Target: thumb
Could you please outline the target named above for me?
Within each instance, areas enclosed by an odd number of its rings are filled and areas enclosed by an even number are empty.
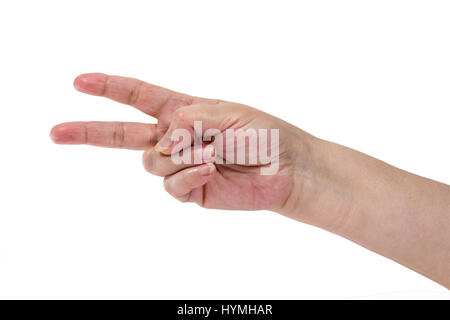
[[[204,141],[211,141],[213,137],[220,134],[225,130],[234,125],[240,120],[238,112],[232,112],[227,105],[227,103],[221,103],[216,105],[198,104],[200,105],[192,105],[180,108],[175,111],[171,122],[167,131],[155,146],[155,150],[164,154],[168,155],[179,152],[185,148],[192,145],[202,145]]]

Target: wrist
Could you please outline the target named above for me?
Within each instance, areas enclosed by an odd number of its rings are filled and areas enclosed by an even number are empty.
[[[351,184],[345,177],[345,162],[352,156],[348,154],[349,149],[333,143],[316,138],[301,131],[296,139],[292,154],[292,186],[291,191],[283,207],[277,212],[299,221],[320,227],[327,230],[335,232],[342,228],[353,209],[355,195]]]
[[[304,161],[306,156],[298,156],[298,160],[293,167],[293,186],[285,205],[277,212],[305,223],[311,224],[345,237],[369,249],[396,261],[416,271],[449,288],[449,259],[450,253],[448,241],[449,229],[448,220],[449,186],[408,173],[357,151],[329,142],[313,138],[308,143],[308,147],[302,151],[308,150],[308,161]]]

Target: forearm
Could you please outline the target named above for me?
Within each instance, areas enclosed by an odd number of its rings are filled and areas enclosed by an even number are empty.
[[[307,167],[303,166],[296,171],[297,179],[292,194],[284,207],[280,212],[298,220],[315,225],[345,237],[363,246],[398,262],[420,273],[445,286],[450,288],[450,203],[449,186],[406,172],[359,152],[333,143],[311,138],[311,157]]]

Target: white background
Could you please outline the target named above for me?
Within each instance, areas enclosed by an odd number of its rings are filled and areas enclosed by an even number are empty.
[[[163,190],[161,178],[148,175],[141,167],[141,152],[80,146],[55,146],[48,137],[51,127],[60,122],[76,120],[117,120],[150,122],[154,120],[127,106],[76,92],[72,86],[73,77],[83,72],[101,72],[135,77],[182,92],[244,103],[276,115],[321,138],[337,142],[364,152],[409,171],[446,183],[450,182],[449,120],[450,94],[450,2],[444,1],[77,1],[1,1],[0,8],[1,165],[0,170],[0,298],[349,298],[449,298],[449,291],[408,269],[337,236],[269,212],[230,212],[204,209],[175,201]]]

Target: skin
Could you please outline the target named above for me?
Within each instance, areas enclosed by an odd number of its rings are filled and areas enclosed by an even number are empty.
[[[398,262],[450,289],[450,186],[409,173],[354,150],[315,137],[284,121],[256,109],[236,103],[190,96],[152,85],[136,79],[94,73],[81,75],[74,80],[74,87],[83,93],[106,97],[121,103],[128,104],[157,119],[157,124],[118,122],[74,122],[59,124],[52,129],[50,136],[56,144],[88,144],[96,146],[144,150],[143,165],[150,173],[164,177],[164,188],[173,196],[181,201],[194,202],[206,208],[249,210],[270,210],[308,224],[314,225],[347,238],[371,250]],[[176,143],[169,138],[175,129],[183,128],[193,133],[192,123],[202,120],[203,129],[216,128],[222,131],[229,129],[279,129],[279,169],[275,175],[260,175],[260,169],[269,164],[218,164],[217,158],[226,159],[226,153],[207,144],[190,150],[192,160],[195,152],[204,156],[201,164],[174,164],[170,155],[177,152]]]

